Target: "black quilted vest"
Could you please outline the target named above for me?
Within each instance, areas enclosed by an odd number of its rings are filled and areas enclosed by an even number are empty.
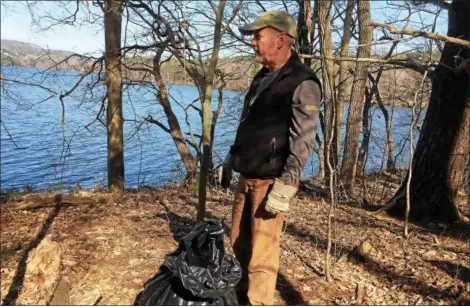
[[[289,151],[289,128],[291,124],[293,95],[297,87],[305,80],[312,80],[320,84],[320,82],[313,71],[306,65],[301,62],[296,53],[292,50],[292,55],[288,61],[280,70],[276,77],[266,89],[261,92],[253,103],[249,105],[251,99],[264,76],[269,70],[265,67],[257,73],[245,98],[244,106],[234,145],[231,149],[231,153],[235,155],[234,170],[250,178],[265,179],[279,177],[284,167]]]

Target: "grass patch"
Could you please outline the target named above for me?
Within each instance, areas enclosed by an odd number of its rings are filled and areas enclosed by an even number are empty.
[[[10,191],[9,192],[5,192],[4,195],[6,201],[12,200],[16,200],[18,201],[22,200],[23,196],[28,193],[24,192]]]
[[[137,257],[141,259],[148,260],[153,258],[153,255],[151,253],[143,252],[138,252],[137,255]]]
[[[199,189],[199,182],[197,181],[192,182],[189,186],[189,190],[193,192],[197,193]]]
[[[33,186],[31,185],[26,185],[22,191],[21,190],[13,189],[12,190],[1,193],[2,199],[3,197],[5,201],[13,200],[20,201],[22,200],[24,195],[29,194],[33,192]]]
[[[17,248],[5,248],[2,246],[2,242],[0,240],[0,256],[1,260],[3,260],[7,258],[16,254],[19,249]]]
[[[132,235],[128,235],[122,232],[119,232],[118,235],[118,239],[123,243],[135,243],[137,242],[137,238],[136,237]]]

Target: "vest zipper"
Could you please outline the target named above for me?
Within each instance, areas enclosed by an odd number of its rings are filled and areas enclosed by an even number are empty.
[[[270,162],[273,164],[275,160],[274,159],[276,152],[276,140],[274,136],[271,142],[271,155]]]

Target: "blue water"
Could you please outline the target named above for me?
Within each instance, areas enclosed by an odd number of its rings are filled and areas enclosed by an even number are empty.
[[[69,187],[79,182],[82,188],[89,188],[96,184],[107,184],[106,168],[107,144],[105,126],[95,119],[100,109],[100,100],[106,91],[103,85],[90,92],[87,86],[95,81],[96,76],[92,76],[84,80],[83,84],[70,96],[65,98],[65,146],[62,134],[61,117],[62,111],[58,93],[65,92],[71,88],[78,78],[78,73],[70,71],[45,71],[32,68],[3,67],[4,76],[27,84],[7,82],[1,96],[1,190],[20,190],[26,187],[39,191],[58,185]],[[141,124],[143,118],[149,115],[167,124],[162,109],[155,100],[154,88],[148,86],[131,86],[123,93],[124,134],[125,180],[127,188],[142,185],[162,185],[184,178],[184,168],[170,135],[154,124]],[[224,104],[216,129],[214,147],[214,161],[216,165],[221,162],[233,140],[242,103],[243,93],[231,91],[224,91]],[[373,135],[371,139],[369,156],[366,167],[369,170],[381,169],[386,142],[383,117],[379,109],[374,107],[372,111]],[[393,132],[395,139],[396,153],[405,148],[397,157],[398,166],[406,167],[408,161],[408,146],[406,142],[411,114],[408,109],[395,109],[393,115]],[[172,107],[178,118],[185,134],[189,132],[183,107],[187,106],[198,98],[197,88],[191,86],[171,85]],[[201,135],[201,122],[198,112],[191,108],[188,112],[188,121],[195,135]],[[314,153],[305,166],[304,176],[310,176],[318,172],[318,158]],[[217,109],[217,90],[213,94],[212,110]],[[52,89],[53,93],[39,87],[29,85],[39,83],[45,88]],[[198,101],[195,106],[201,107]]]

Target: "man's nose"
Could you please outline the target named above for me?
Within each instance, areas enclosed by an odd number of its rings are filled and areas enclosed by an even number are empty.
[[[251,46],[254,47],[256,46],[257,42],[255,39],[256,38],[252,38],[251,42]]]

